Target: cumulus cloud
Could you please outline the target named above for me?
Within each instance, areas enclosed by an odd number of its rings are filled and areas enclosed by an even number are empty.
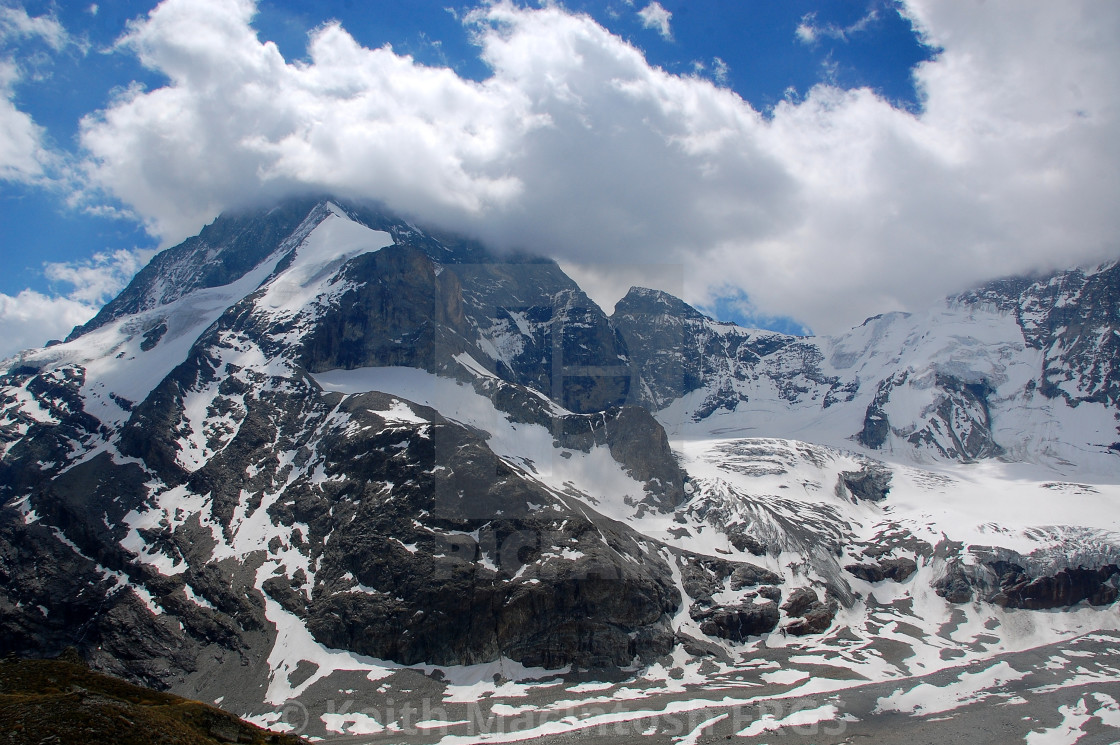
[[[56,51],[61,50],[71,41],[65,29],[57,19],[51,16],[30,16],[23,7],[0,6],[0,41],[16,38],[39,38]]]
[[[108,253],[98,253],[88,260],[76,262],[53,262],[45,265],[44,272],[47,279],[53,283],[61,283],[71,286],[65,296],[70,300],[98,307],[107,302],[126,285],[133,275],[151,259],[156,251],[143,249],[125,250],[121,249]]]
[[[18,68],[10,61],[0,60],[0,179],[28,183],[41,179],[44,174],[44,166],[50,159],[49,152],[43,143],[43,131],[26,112],[19,110],[13,102],[13,88],[19,77]]]
[[[47,340],[64,338],[76,326],[87,322],[100,307],[120,291],[137,271],[154,255],[154,251],[137,249],[96,254],[86,261],[49,263],[44,266],[44,275],[58,291],[49,294],[27,289],[13,296],[0,293],[0,359],[5,359],[25,349],[42,346]]]
[[[460,79],[450,69],[424,67],[390,49],[364,49],[336,23],[315,30],[308,47],[309,63],[287,64],[274,44],[259,42],[249,23],[255,8],[249,0],[175,0],[161,4],[144,20],[134,24],[118,46],[135,52],[144,64],[169,76],[170,85],[151,91],[130,88],[107,110],[82,121],[82,143],[91,156],[88,174],[145,217],[156,234],[181,239],[224,207],[250,194],[264,198],[307,187],[335,190],[345,195],[385,197],[392,206],[436,216],[476,214],[509,201],[519,190],[520,182],[507,165],[509,147],[546,120],[529,109],[529,99],[502,81],[478,84]]]
[[[670,24],[672,13],[666,9],[658,2],[654,1],[638,12],[640,18],[644,27],[654,29],[665,39],[672,39],[672,34]]]
[[[63,26],[52,16],[30,16],[23,7],[0,6],[0,179],[23,183],[37,183],[45,180],[47,169],[59,158],[45,145],[44,130],[34,122],[31,116],[17,107],[14,101],[15,87],[22,79],[22,71],[11,56],[11,46],[26,40],[39,40],[55,51],[62,50],[71,40]]]
[[[0,360],[7,360],[23,350],[40,347],[48,340],[64,338],[75,326],[88,321],[98,310],[86,304],[63,297],[46,295],[26,288],[14,297],[0,293]]]
[[[195,232],[219,211],[252,195],[262,200],[309,188],[383,200],[395,209],[508,246],[527,247],[575,263],[683,265],[685,299],[703,305],[745,291],[758,314],[792,315],[821,332],[839,331],[883,310],[916,307],[987,277],[1115,257],[1120,233],[1116,69],[1120,69],[1120,4],[1090,0],[963,3],[948,0],[907,0],[900,6],[923,39],[941,53],[914,71],[924,107],[919,114],[899,110],[867,89],[843,90],[823,84],[763,115],[732,91],[695,76],[675,76],[648,64],[642,53],[589,18],[550,4],[533,10],[498,1],[463,16],[493,74],[482,82],[464,80],[448,69],[426,67],[387,48],[364,49],[337,23],[313,31],[306,61],[289,62],[252,30],[252,0],[167,0],[133,25],[118,46],[170,80],[156,90],[131,89],[80,127],[89,178],[141,215],[168,244]]]

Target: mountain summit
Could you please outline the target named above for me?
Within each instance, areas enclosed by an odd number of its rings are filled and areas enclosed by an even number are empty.
[[[74,645],[97,668],[259,717],[297,698],[321,734],[332,730],[334,695],[408,667],[432,674],[426,686],[496,663],[510,677],[548,670],[685,671],[697,681],[719,679],[787,644],[869,680],[890,679],[1053,640],[1042,620],[999,632],[1013,610],[1060,609],[1068,632],[1113,627],[1120,574],[1120,376],[1120,266],[996,282],[956,296],[922,314],[886,314],[834,339],[794,337],[716,322],[667,293],[634,287],[609,317],[552,261],[493,253],[476,242],[414,225],[375,206],[310,198],[221,216],[197,236],[158,255],[119,296],[62,344],[20,355],[0,379],[0,649],[45,656]],[[913,630],[885,635],[884,614]],[[950,625],[998,632],[954,636]]]

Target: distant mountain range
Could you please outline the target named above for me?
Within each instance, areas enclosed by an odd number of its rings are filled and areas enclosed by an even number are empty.
[[[1052,632],[1114,627],[1120,563],[1120,265],[989,282],[919,314],[885,313],[838,337],[796,337],[717,322],[665,292],[634,287],[608,316],[551,260],[492,252],[477,242],[418,226],[374,206],[310,197],[221,216],[197,236],[156,256],[118,297],[65,341],[6,361],[0,386],[0,650],[45,657],[73,645],[96,668],[257,717],[288,700],[323,701],[347,681],[403,666],[451,668],[504,661],[523,668],[628,670],[688,660],[732,667],[782,638],[843,660],[854,642],[883,644],[883,607],[920,633],[891,638],[918,658],[945,661],[1049,640]],[[998,642],[971,647],[943,630],[948,625],[986,627]],[[873,680],[914,669],[856,657],[848,665]],[[1043,618],[1003,633],[1007,612],[1063,611],[1054,629]]]

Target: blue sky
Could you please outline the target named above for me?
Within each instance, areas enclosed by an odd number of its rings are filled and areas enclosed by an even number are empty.
[[[786,330],[835,332],[873,312],[904,308],[1000,273],[1105,259],[1118,252],[1116,219],[1106,207],[1116,190],[1117,3],[938,0],[808,2],[692,0],[469,4],[360,0],[185,0],[78,3],[0,0],[0,228],[7,271],[0,275],[0,355],[60,335],[112,295],[155,249],[179,241],[249,193],[268,198],[308,187],[382,199],[404,212],[502,244],[553,254],[607,304],[641,273],[610,268],[643,266],[665,286],[720,317]]]

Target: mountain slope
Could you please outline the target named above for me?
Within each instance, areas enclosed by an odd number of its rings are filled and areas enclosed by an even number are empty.
[[[212,706],[139,687],[89,670],[74,653],[54,660],[19,660],[11,657],[0,662],[0,729],[5,732],[5,741],[10,743],[79,742],[89,745],[102,743],[120,745],[162,743],[181,745],[213,745],[220,742],[239,742],[251,745],[296,745],[305,741],[298,737],[264,731]]]
[[[1091,473],[1113,479],[1117,469],[1117,405],[1112,397],[1120,322],[1120,273],[1114,264],[1088,272],[1079,270],[1041,279],[999,282],[953,298],[923,314],[885,314],[839,337],[803,339],[716,323],[656,291],[634,290],[617,305],[612,321],[619,327],[637,364],[641,403],[654,409],[670,431],[694,436],[721,431],[798,438],[839,447],[860,447],[915,463],[955,460],[965,462],[996,457],[1041,464],[1068,475]]]
[[[808,657],[880,681],[1055,640],[1043,623],[1007,623],[1014,610],[1063,609],[1062,634],[1113,628],[1120,575],[1120,470],[1115,399],[1116,265],[991,284],[917,315],[887,314],[836,338],[797,338],[715,322],[670,295],[635,287],[608,318],[552,261],[494,254],[475,242],[423,229],[373,206],[310,198],[219,218],[198,237],[159,255],[102,313],[63,344],[21,355],[0,380],[0,649],[44,655],[74,644],[97,667],[261,717],[291,699],[326,706],[341,691],[415,667],[441,679],[445,696],[471,669],[542,675],[545,669],[677,670],[700,685],[796,643]],[[326,709],[315,726],[330,733],[337,713]],[[914,632],[887,633],[883,614]]]
[[[74,375],[42,396],[72,396],[73,422],[20,398],[9,418],[14,436],[5,453],[7,494],[30,489],[9,502],[75,550],[91,572],[122,580],[105,591],[104,601],[121,601],[119,589],[130,583],[154,615],[139,632],[147,638],[167,637],[170,671],[208,645],[252,659],[258,638],[271,638],[269,610],[296,616],[320,642],[399,662],[467,663],[507,656],[550,664],[625,664],[648,647],[664,652],[672,643],[663,615],[677,606],[676,591],[641,537],[624,527],[601,524],[530,478],[533,465],[512,468],[492,453],[483,433],[396,399],[375,394],[343,397],[326,393],[306,371],[387,363],[420,371],[446,370],[487,387],[551,443],[550,429],[576,426],[579,416],[496,377],[483,365],[503,365],[516,378],[518,362],[489,358],[478,345],[485,340],[459,296],[487,280],[473,263],[466,284],[419,249],[353,221],[341,208],[322,202],[254,268],[228,286],[161,295],[162,304],[104,325],[52,351],[55,367]],[[582,347],[595,309],[577,309],[582,294],[551,265],[529,264],[553,283],[530,285],[529,301],[554,300],[561,311],[525,335],[533,342]],[[602,438],[578,432],[567,439],[607,463],[641,500],[646,495],[610,455],[644,432]],[[565,543],[562,556],[526,543],[528,554],[499,562],[523,533]],[[600,398],[594,376],[557,392],[573,409]],[[47,374],[25,361],[6,380],[34,392]],[[660,498],[681,482],[662,439],[669,472],[651,491]],[[165,346],[184,327],[198,334],[183,360],[171,368],[183,345]],[[69,592],[47,614],[72,615]],[[556,597],[556,590],[579,578],[576,597]],[[164,611],[179,617],[182,631],[165,628]],[[196,316],[199,296],[212,298],[208,315]],[[157,340],[145,327],[156,322],[170,330]],[[592,591],[596,571],[609,579],[603,592]],[[84,622],[101,623],[104,603]],[[598,362],[600,351],[589,351],[584,361]],[[665,474],[665,464],[644,469]]]

